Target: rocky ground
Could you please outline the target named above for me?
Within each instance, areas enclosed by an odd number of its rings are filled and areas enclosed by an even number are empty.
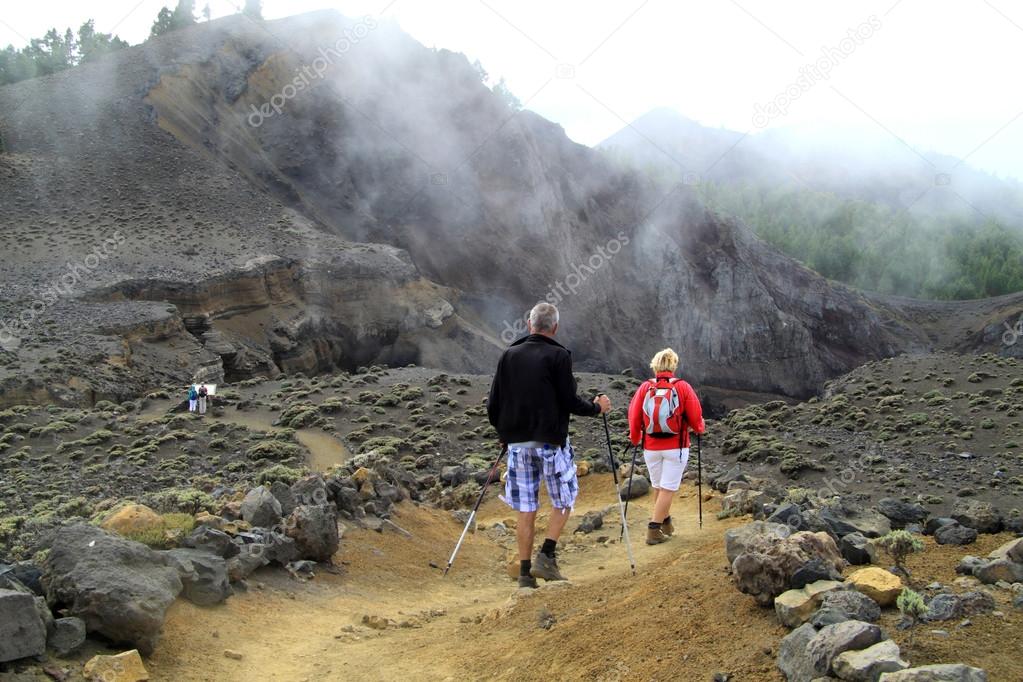
[[[1020,532],[1013,433],[1018,379],[1012,359],[943,355],[896,359],[862,368],[832,383],[822,398],[795,405],[771,403],[744,408],[712,423],[704,443],[706,528],[695,527],[696,497],[691,477],[679,497],[680,537],[659,548],[641,545],[649,494],[638,495],[630,515],[640,577],[631,579],[618,534],[600,420],[574,419],[572,431],[584,491],[575,517],[590,513],[588,527],[563,542],[562,559],[574,583],[508,599],[505,564],[512,555],[514,520],[493,494],[451,578],[437,578],[467,508],[476,499],[496,450],[483,403],[490,377],[414,368],[367,367],[353,373],[307,377],[300,375],[223,386],[204,420],[182,411],[181,389],[90,409],[12,407],[0,413],[4,507],[0,512],[0,557],[23,587],[22,608],[32,606],[31,591],[46,596],[58,620],[45,624],[46,664],[9,663],[4,674],[33,680],[45,667],[77,676],[90,656],[139,648],[154,679],[243,679],[258,665],[268,679],[313,679],[339,670],[371,680],[418,672],[430,680],[467,672],[484,677],[534,677],[553,664],[563,677],[622,679],[728,674],[730,679],[797,679],[793,640],[782,646],[787,628],[811,621],[825,594],[856,588],[861,565],[890,566],[870,539],[904,527],[923,540],[924,551],[906,560],[911,578],[875,570],[912,586],[947,620],[904,630],[890,602],[876,619],[910,664],[963,663],[987,670],[993,680],[1019,678],[1009,648],[1021,629],[1018,590],[1023,568],[1014,554],[989,555]],[[624,408],[638,378],[584,373],[578,376],[583,393],[608,392],[616,407],[610,418],[616,457],[625,453]],[[85,598],[99,568],[118,584],[131,584],[153,609],[126,621],[111,596]],[[864,443],[899,456],[898,464],[840,473]],[[511,639],[567,653],[555,663],[532,657],[522,660],[497,643]],[[726,529],[743,529],[750,516],[764,521],[751,528],[767,539],[721,542]],[[426,653],[381,663],[381,644]],[[816,461],[823,472],[785,466],[794,456]],[[98,548],[91,565],[78,560],[87,544]],[[809,642],[825,622],[793,634]],[[808,596],[809,577],[832,583]],[[794,530],[818,540],[782,540]],[[871,630],[855,643],[885,639]],[[963,440],[963,427],[973,424],[974,436]],[[467,630],[476,644],[463,651]]]

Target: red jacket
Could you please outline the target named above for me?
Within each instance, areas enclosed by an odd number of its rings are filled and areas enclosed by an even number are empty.
[[[630,439],[633,445],[638,445],[645,440],[644,448],[648,450],[671,450],[679,447],[679,441],[674,438],[643,438],[644,428],[643,402],[653,380],[648,380],[639,386],[631,401],[628,412],[630,432]],[[690,445],[689,429],[698,434],[704,433],[705,425],[702,414],[702,408],[694,390],[686,381],[678,380],[673,385],[678,393],[687,427],[683,431],[681,447],[687,449]],[[673,372],[658,372],[656,378],[673,378]]]

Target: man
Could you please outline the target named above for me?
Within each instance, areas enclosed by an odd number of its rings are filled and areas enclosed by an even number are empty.
[[[517,535],[520,564],[519,587],[536,588],[538,577],[547,580],[564,580],[556,561],[556,544],[567,521],[578,493],[574,456],[568,437],[569,415],[596,416],[610,411],[610,400],[602,394],[591,402],[577,395],[570,352],[554,339],[559,324],[559,313],[554,305],[540,302],[530,311],[528,319],[529,335],[513,343],[504,353],[499,361],[488,399],[488,417],[509,453],[504,501],[518,512]],[[531,560],[541,477],[554,507],[545,540],[535,559]]]
[[[208,388],[203,382],[198,389],[198,412],[200,416],[204,416],[207,410]]]

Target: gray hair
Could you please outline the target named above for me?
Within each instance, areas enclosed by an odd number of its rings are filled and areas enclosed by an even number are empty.
[[[528,317],[531,331],[535,333],[540,332],[553,333],[559,322],[559,311],[554,305],[544,302],[539,302],[530,311]]]

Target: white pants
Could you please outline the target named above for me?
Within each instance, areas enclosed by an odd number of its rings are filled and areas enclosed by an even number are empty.
[[[198,411],[200,415],[205,415],[207,408],[207,398],[201,395],[198,399]]]
[[[644,457],[650,476],[650,481],[653,488],[674,491],[679,489],[689,457],[689,448],[679,449],[667,450],[644,450]]]
[[[189,400],[189,411],[191,412],[195,412],[197,408],[197,399],[191,399],[193,400]]]

